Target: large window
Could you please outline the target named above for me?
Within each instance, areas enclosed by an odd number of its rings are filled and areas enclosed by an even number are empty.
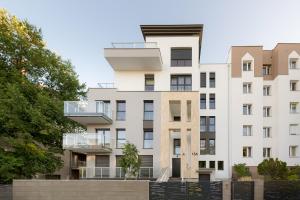
[[[153,147],[153,129],[144,129],[144,137],[143,148],[148,149],[152,149]]]
[[[215,127],[216,123],[215,116],[200,116],[200,132],[215,132]]]
[[[211,109],[215,109],[215,94],[210,94],[209,97],[209,108]]]
[[[173,67],[177,67],[175,66],[181,67],[192,66],[192,48],[171,48],[171,66]]]
[[[200,109],[206,109],[206,94],[200,94]]]
[[[146,74],[145,77],[145,91],[154,91],[154,75],[152,74]]]
[[[120,121],[124,121],[126,118],[126,101],[117,101],[116,103],[117,105],[116,120]]]
[[[171,75],[171,91],[191,91],[192,89],[192,76],[190,75]]]
[[[145,100],[144,103],[144,120],[153,120],[153,101],[151,100]]]
[[[243,157],[252,157],[252,147],[243,147]]]
[[[207,73],[203,72],[201,73],[200,74],[200,87],[202,88],[206,88],[206,74]]]
[[[116,145],[118,145],[115,147],[119,148],[123,148],[123,147],[126,142],[126,134],[125,129],[117,129],[116,132],[117,139],[116,143],[117,141]]]
[[[96,138],[97,136],[96,143],[98,145],[102,145],[106,147],[110,147],[110,140],[111,142],[110,133],[110,129],[96,129],[96,136],[97,134]]]
[[[215,76],[215,72],[210,72],[209,75],[209,87],[211,88],[215,88],[215,81],[216,83]]]

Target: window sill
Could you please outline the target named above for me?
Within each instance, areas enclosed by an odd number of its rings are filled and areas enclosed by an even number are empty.
[[[299,156],[289,156],[289,158],[299,158]]]
[[[153,150],[153,146],[152,148],[144,148],[142,149],[149,150]]]
[[[291,133],[288,135],[295,136],[299,136],[300,134],[296,133]]]

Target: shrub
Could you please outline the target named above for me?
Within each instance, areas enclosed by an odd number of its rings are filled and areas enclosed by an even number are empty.
[[[268,159],[266,159],[258,165],[258,173],[265,176],[265,178],[269,178],[272,180],[286,180],[288,177],[288,170],[286,162],[281,161],[276,158],[275,160],[272,158]]]
[[[245,163],[241,163],[243,164],[235,164],[234,166],[234,170],[236,173],[238,177],[239,178],[249,176],[251,176],[251,174],[248,167],[247,167]]]

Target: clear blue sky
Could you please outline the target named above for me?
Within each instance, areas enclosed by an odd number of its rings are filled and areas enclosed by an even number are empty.
[[[88,87],[93,87],[99,82],[113,82],[113,72],[103,56],[103,48],[110,47],[111,42],[143,41],[139,26],[141,24],[173,24],[196,23],[204,24],[204,29],[201,59],[201,63],[216,63],[225,62],[229,48],[233,45],[264,45],[266,49],[273,48],[277,42],[300,42],[300,0],[294,0],[117,0],[46,0],[0,0],[0,6],[22,19],[27,19],[33,24],[41,28],[48,47],[72,62],[81,82],[86,82]]]

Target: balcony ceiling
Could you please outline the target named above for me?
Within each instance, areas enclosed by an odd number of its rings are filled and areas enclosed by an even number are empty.
[[[162,61],[160,52],[159,48],[105,48],[104,51],[104,55],[106,59],[111,66],[115,71],[137,71],[150,70],[157,71],[162,69]]]
[[[111,153],[112,151],[112,149],[110,148],[106,148],[102,146],[98,146],[96,145],[92,146],[90,145],[85,148],[86,147],[77,147],[79,148],[72,147],[64,147],[64,149],[70,150],[76,153]]]
[[[89,124],[111,124],[112,122],[112,120],[108,117],[105,115],[101,113],[80,113],[76,114],[72,113],[74,114],[65,114],[65,116],[72,120],[77,122],[85,126]]]

